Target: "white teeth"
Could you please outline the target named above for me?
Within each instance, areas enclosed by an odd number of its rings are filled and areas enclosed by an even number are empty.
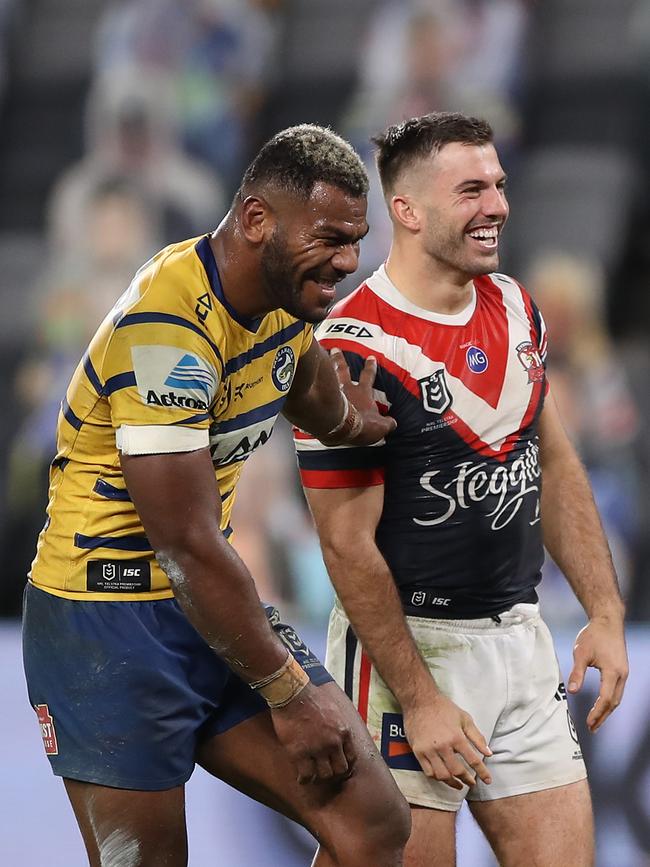
[[[498,235],[498,231],[496,227],[490,228],[482,228],[474,230],[469,233],[471,237],[481,240],[482,239],[496,239]]]

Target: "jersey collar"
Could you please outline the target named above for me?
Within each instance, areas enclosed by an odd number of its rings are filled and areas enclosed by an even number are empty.
[[[477,295],[475,285],[472,285],[472,296],[470,302],[463,310],[456,314],[443,314],[427,310],[416,305],[403,296],[389,278],[383,263],[371,276],[366,282],[370,289],[392,307],[422,319],[440,324],[460,326],[466,325],[470,320],[475,312]]]
[[[209,240],[209,236],[206,235],[197,242],[195,249],[204,269],[213,293],[230,316],[234,320],[245,329],[252,333],[257,333],[264,317],[249,318],[242,316],[230,303],[225,296],[221,282],[216,261]]]

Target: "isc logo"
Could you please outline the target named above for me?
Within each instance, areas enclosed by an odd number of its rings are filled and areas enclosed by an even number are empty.
[[[362,325],[352,324],[341,322],[335,322],[327,327],[326,332],[327,334],[334,333],[340,333],[352,335],[360,338],[367,337],[372,337],[372,332],[366,327]]]
[[[140,577],[141,570],[140,567],[123,567],[122,573],[122,577],[127,578],[136,578]]]

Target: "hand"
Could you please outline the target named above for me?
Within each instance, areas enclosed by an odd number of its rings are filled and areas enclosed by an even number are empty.
[[[587,726],[591,732],[595,732],[620,703],[629,671],[623,625],[621,618],[611,619],[604,617],[595,617],[578,634],[573,650],[574,666],[569,678],[568,691],[573,694],[577,693],[583,684],[586,667],[596,667],[601,673],[599,694],[586,719]]]
[[[382,416],[379,412],[372,392],[377,370],[377,360],[372,356],[368,357],[360,374],[358,384],[352,382],[348,365],[341,350],[333,347],[330,354],[341,388],[348,399],[361,416],[363,423],[361,430],[350,442],[356,445],[370,445],[383,439],[397,427],[396,422],[391,416]]]
[[[308,684],[287,706],[271,710],[272,721],[277,736],[296,768],[298,782],[302,784],[346,779],[352,775],[356,759],[350,727],[342,716],[340,708],[324,690]]]
[[[432,702],[419,702],[412,710],[404,711],[404,725],[407,739],[426,775],[444,783],[454,789],[462,789],[463,785],[473,786],[477,775],[486,784],[491,784],[491,777],[483,761],[483,757],[492,755],[490,748],[469,714],[464,711],[441,693],[435,693]]]

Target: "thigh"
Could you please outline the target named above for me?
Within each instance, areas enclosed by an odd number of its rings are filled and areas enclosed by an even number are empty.
[[[405,852],[404,867],[456,867],[456,849],[455,838],[456,812],[438,810],[419,807],[411,807],[412,821],[412,830]]]
[[[566,786],[485,802],[472,802],[469,807],[495,853],[501,867],[594,867],[594,830],[590,794],[587,782],[583,780]]]
[[[523,609],[522,622],[513,624],[500,641],[500,647],[508,677],[508,700],[489,740],[493,753],[488,764],[493,781],[488,787],[479,779],[467,796],[470,802],[496,800],[566,786],[585,779],[587,774],[576,730],[570,714],[550,631],[536,614],[529,618],[527,611],[531,606],[517,606],[509,613],[512,618],[518,617],[517,611]]]
[[[187,863],[187,842],[185,820],[184,788],[180,786],[164,791],[141,791],[117,789],[66,779],[65,786],[87,850],[90,867],[184,867]]]
[[[457,790],[425,775],[406,738],[401,707],[359,643],[342,608],[336,604],[330,618],[326,664],[337,682],[342,685],[366,724],[372,738],[409,804],[442,812],[458,812],[468,792],[467,786]],[[488,742],[505,700],[506,689],[498,647],[494,638],[447,628],[446,624],[421,618],[407,618],[419,649],[440,690],[471,715]]]
[[[409,833],[408,808],[354,709],[338,687],[332,682],[319,686],[333,697],[352,732],[357,758],[353,775],[345,782],[298,785],[295,771],[276,737],[269,712],[265,711],[220,734],[214,736],[199,746],[196,761],[209,772],[262,803],[286,815],[305,826],[321,844],[322,849],[315,863],[323,867],[330,864],[345,867],[401,867],[403,848]]]

